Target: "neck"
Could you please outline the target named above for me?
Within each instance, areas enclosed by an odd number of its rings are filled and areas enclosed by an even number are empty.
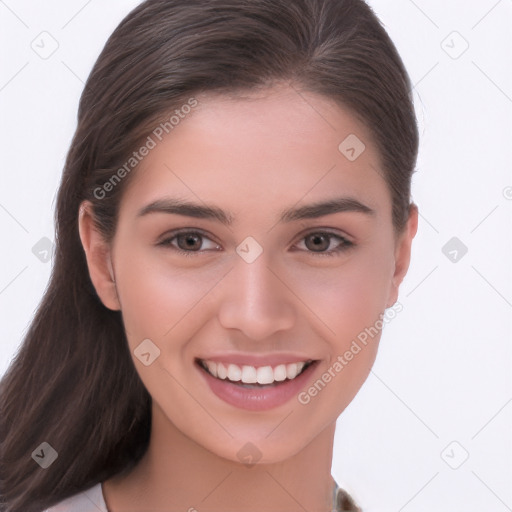
[[[258,512],[264,511],[295,512],[300,509],[312,512],[330,512],[332,508],[332,495],[335,484],[331,474],[332,454],[335,424],[330,425],[300,451],[289,458],[275,463],[248,465],[223,458],[202,447],[186,436],[167,419],[161,410],[153,404],[152,428],[148,450],[138,464],[129,474],[106,481],[102,486],[109,512],[128,510],[174,510],[210,512],[240,512]]]

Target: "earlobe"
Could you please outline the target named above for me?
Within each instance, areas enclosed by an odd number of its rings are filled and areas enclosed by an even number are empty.
[[[105,306],[110,309],[116,311],[121,309],[116,288],[114,271],[111,260],[112,256],[110,247],[105,241],[103,237],[94,224],[92,204],[88,201],[85,201],[80,205],[78,222],[79,226],[79,233],[83,248],[85,252],[89,274],[94,287],[100,299]]]
[[[409,209],[409,217],[406,225],[403,231],[399,236],[396,246],[395,255],[395,268],[391,285],[390,294],[386,307],[391,307],[398,299],[399,287],[405,276],[408,270],[410,262],[412,241],[417,232],[418,224],[418,208],[413,202]]]

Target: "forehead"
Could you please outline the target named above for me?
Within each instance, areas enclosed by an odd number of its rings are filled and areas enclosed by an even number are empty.
[[[303,200],[310,202],[343,195],[363,201],[374,209],[389,208],[390,199],[380,166],[379,156],[368,128],[350,111],[319,95],[303,92],[291,87],[282,87],[234,97],[217,94],[197,95],[198,105],[184,116],[159,138],[152,134],[155,145],[141,161],[124,195],[121,208],[133,215],[146,204],[165,196],[219,203],[224,208],[235,213],[259,212],[264,204],[266,213],[270,214]]]

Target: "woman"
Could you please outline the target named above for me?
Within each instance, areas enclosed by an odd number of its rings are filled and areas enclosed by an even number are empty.
[[[81,99],[76,133],[69,151],[57,200],[57,249],[50,284],[17,356],[2,381],[0,488],[2,512],[105,510],[296,511],[359,510],[330,474],[336,420],[361,388],[375,360],[381,329],[398,306],[398,290],[409,264],[411,243],[417,228],[417,208],[410,200],[410,183],[418,148],[418,134],[407,74],[394,46],[372,11],[362,0],[147,0],[126,17],[109,39],[88,80]]]

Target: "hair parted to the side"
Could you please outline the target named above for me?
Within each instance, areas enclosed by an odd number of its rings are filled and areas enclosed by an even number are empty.
[[[418,149],[418,134],[409,78],[393,43],[369,6],[362,0],[147,0],[131,12],[110,36],[88,79],[80,101],[77,128],[66,161],[56,203],[56,252],[49,285],[20,348],[0,384],[0,512],[39,512],[63,499],[136,465],[148,447],[151,422],[151,398],[140,380],[130,355],[121,313],[105,308],[92,285],[78,231],[78,207],[83,200],[92,201],[96,224],[108,242],[114,237],[120,198],[135,169],[102,198],[94,191],[105,184],[151,131],[174,110],[202,92],[234,93],[286,82],[301,90],[319,93],[351,109],[369,127],[379,151],[393,202],[393,224],[399,233],[409,216],[410,184]],[[30,456],[40,443],[47,442],[59,453],[51,467],[43,470]],[[357,510],[348,497],[343,499],[345,510]]]

